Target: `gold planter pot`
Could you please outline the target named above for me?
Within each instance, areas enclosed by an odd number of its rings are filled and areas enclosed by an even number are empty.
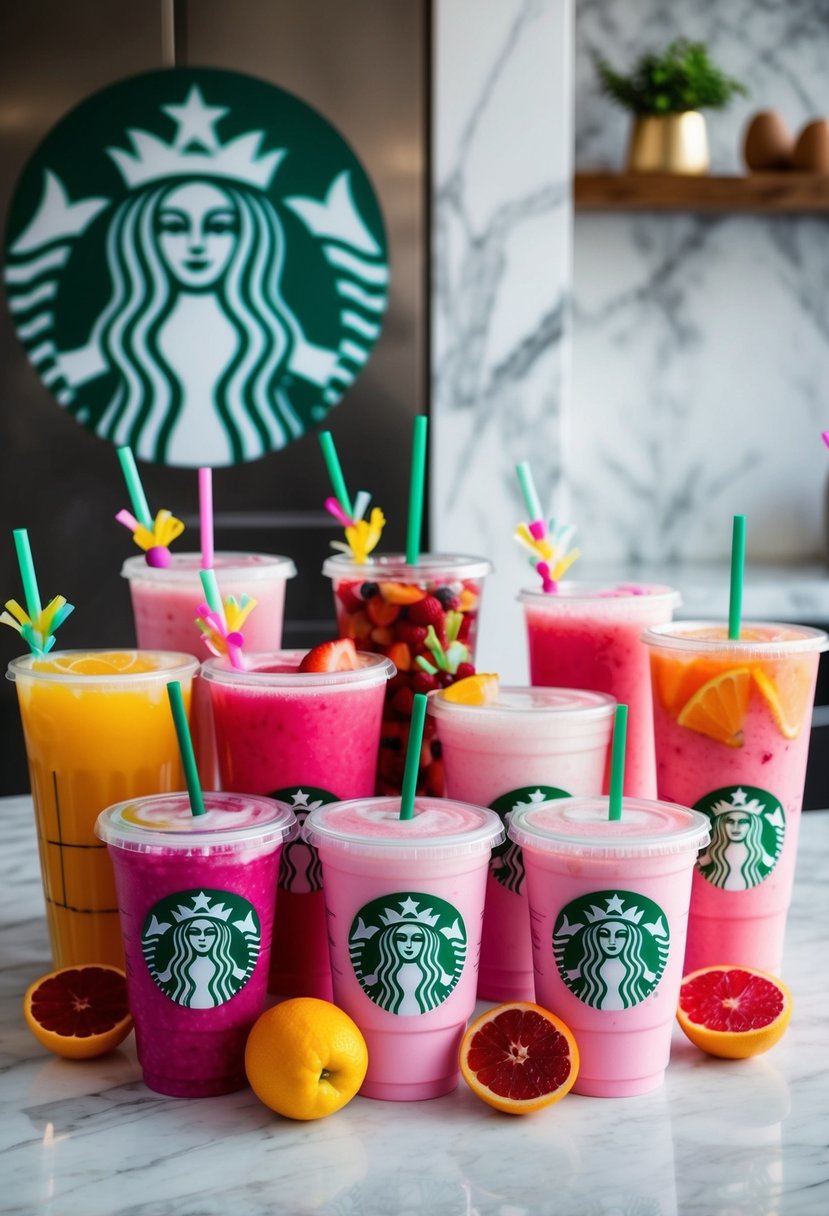
[[[701,175],[708,173],[710,162],[705,117],[696,110],[662,116],[639,116],[633,122],[627,153],[627,171],[633,173],[651,173]]]

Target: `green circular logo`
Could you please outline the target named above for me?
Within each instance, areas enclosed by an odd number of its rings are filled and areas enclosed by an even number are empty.
[[[194,1009],[212,1008],[227,1002],[243,988],[254,971],[260,953],[261,929],[258,913],[249,902],[237,894],[206,888],[175,893],[156,903],[145,918],[141,936],[142,952],[153,981],[175,1004]]]
[[[454,906],[434,896],[416,892],[404,892],[383,896],[363,906],[354,918],[349,935],[349,953],[355,976],[367,996],[385,1011],[404,1016],[422,1014],[436,1008],[448,998],[462,975],[467,951],[467,934],[462,916]]]
[[[666,965],[670,940],[667,918],[659,905],[642,895],[623,890],[606,890],[588,894],[570,902],[558,913],[553,932],[553,949],[559,974],[563,982],[585,1004],[601,1010],[622,1010],[640,1003],[657,987]]]
[[[523,889],[525,877],[522,849],[506,836],[504,841],[493,849],[489,865],[491,875],[499,884],[516,894],[520,894]],[[523,787],[506,793],[490,803],[490,808],[498,814],[505,826],[512,811],[551,800],[571,796],[565,791],[556,787],[541,785]]]
[[[785,812],[779,800],[769,792],[756,787],[746,785],[719,788],[698,801],[694,807],[708,816],[711,828],[711,842],[699,855],[697,863],[700,872],[709,882],[725,891],[745,891],[763,882],[775,867],[782,851],[785,835]]]
[[[255,459],[287,445],[324,418],[359,374],[379,335],[388,292],[387,250],[379,204],[363,167],[337,130],[306,103],[270,83],[238,73],[209,69],[156,71],[121,81],[91,96],[58,122],[27,163],[13,198],[6,240],[5,288],[18,336],[40,377],[62,406],[87,428],[116,445],[128,444],[142,460],[183,467],[222,466]]]
[[[322,868],[316,848],[301,838],[301,830],[309,812],[325,804],[338,801],[337,795],[321,788],[305,785],[301,787],[288,787],[269,792],[269,797],[287,803],[294,812],[299,826],[300,835],[282,847],[277,887],[297,894],[308,894],[322,889]]]

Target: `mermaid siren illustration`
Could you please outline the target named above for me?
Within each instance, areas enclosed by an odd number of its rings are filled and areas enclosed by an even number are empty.
[[[6,277],[10,307],[30,359],[57,400],[89,428],[116,445],[128,445],[144,460],[180,466],[220,466],[255,459],[294,441],[337,402],[363,366],[380,331],[388,281],[384,246],[361,216],[352,191],[356,162],[332,163],[332,177],[323,198],[278,191],[279,171],[292,156],[309,155],[309,148],[262,150],[267,131],[250,130],[221,139],[217,131],[233,108],[209,104],[195,83],[181,101],[158,105],[165,130],[176,129],[171,141],[149,130],[129,128],[123,136],[130,146],[100,148],[122,182],[119,198],[92,197],[70,202],[69,190],[53,168],[44,166],[41,200],[30,221],[9,244]],[[93,267],[101,288],[69,302],[86,314],[87,330],[80,345],[67,346],[60,311],[62,286],[76,253]],[[325,340],[310,339],[323,313]]]
[[[711,824],[711,842],[699,856],[697,864],[707,881],[726,891],[745,891],[761,883],[773,869],[782,849],[785,824],[782,807],[770,797],[771,806],[739,788],[730,792],[730,798],[719,798],[706,808]]]

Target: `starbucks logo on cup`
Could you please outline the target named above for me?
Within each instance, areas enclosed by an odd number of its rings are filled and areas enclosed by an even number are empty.
[[[316,848],[299,836],[284,845],[281,852],[278,882],[279,888],[298,894],[308,894],[322,889],[322,868]],[[300,832],[309,812],[321,806],[338,800],[336,795],[321,788],[305,785],[301,787],[290,787],[271,791],[268,796],[288,804],[296,816]]]
[[[212,1008],[228,1002],[245,986],[254,970],[260,953],[261,929],[259,918],[253,906],[239,895],[219,890],[200,889],[175,893],[156,903],[145,918],[141,938],[142,952],[153,981],[175,1004],[194,1009]]]
[[[775,867],[782,851],[785,835],[785,812],[779,800],[769,792],[754,786],[731,786],[718,789],[698,801],[694,807],[708,816],[711,828],[711,842],[699,855],[697,862],[700,873],[712,884],[726,891],[745,891],[763,882]]]
[[[369,999],[388,1012],[404,1016],[419,1015],[436,1008],[450,996],[462,974],[467,954],[467,934],[462,916],[454,906],[434,896],[416,892],[389,894],[364,905],[354,918],[349,934],[349,953],[355,976]]]
[[[523,891],[525,876],[522,848],[507,837],[502,843],[493,849],[489,865],[490,873],[494,880],[507,889],[518,895]],[[491,802],[489,807],[497,813],[506,826],[510,813],[521,808],[533,806],[551,800],[570,796],[567,792],[556,787],[543,785],[523,787],[510,791]]]

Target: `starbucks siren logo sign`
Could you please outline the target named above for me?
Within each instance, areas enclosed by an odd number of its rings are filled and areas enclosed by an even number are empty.
[[[210,1008],[226,1003],[243,988],[254,971],[260,952],[261,930],[259,918],[253,906],[239,895],[217,890],[200,889],[176,893],[156,903],[147,915],[142,930],[142,951],[153,981],[176,1004],[194,1009]]]
[[[337,796],[326,790],[306,785],[300,788],[294,787],[280,789],[270,792],[269,797],[287,803],[296,816],[300,833],[296,838],[282,847],[278,881],[279,888],[297,894],[308,894],[322,889],[322,868],[316,848],[301,838],[301,830],[309,812],[321,806],[338,800]]]
[[[560,912],[555,923],[552,943],[557,967],[564,984],[585,1004],[601,1010],[622,1010],[638,1004],[653,992],[662,976],[668,956],[670,934],[666,916],[657,904],[640,894],[622,890],[609,890],[588,894],[570,902]]]
[[[384,1010],[397,1015],[418,1015],[436,1008],[448,998],[462,974],[467,952],[467,934],[462,916],[456,908],[435,896],[414,892],[386,895],[365,905],[355,916],[349,935],[349,953],[355,976],[368,997]]]
[[[702,875],[714,885],[726,891],[744,891],[762,883],[774,869],[782,851],[785,833],[785,814],[780,801],[768,792],[754,786],[731,786],[717,789],[696,803],[694,808],[707,815],[711,826],[711,843],[699,854],[697,864]]]
[[[255,459],[288,444],[325,417],[361,371],[379,335],[389,287],[384,225],[371,183],[351,149],[329,123],[300,99],[264,81],[229,71],[184,69],[149,73],[120,82],[93,95],[63,118],[35,151],[16,187],[6,239],[5,287],[18,336],[39,376],[64,408],[91,431],[117,445],[130,445],[140,459],[175,466],[222,466]]]
[[[507,837],[502,843],[493,849],[489,865],[490,873],[496,882],[517,895],[524,889],[525,871],[521,847]],[[541,786],[523,787],[509,792],[496,799],[489,806],[497,813],[506,826],[511,812],[523,807],[534,806],[550,800],[571,796],[557,787]]]

